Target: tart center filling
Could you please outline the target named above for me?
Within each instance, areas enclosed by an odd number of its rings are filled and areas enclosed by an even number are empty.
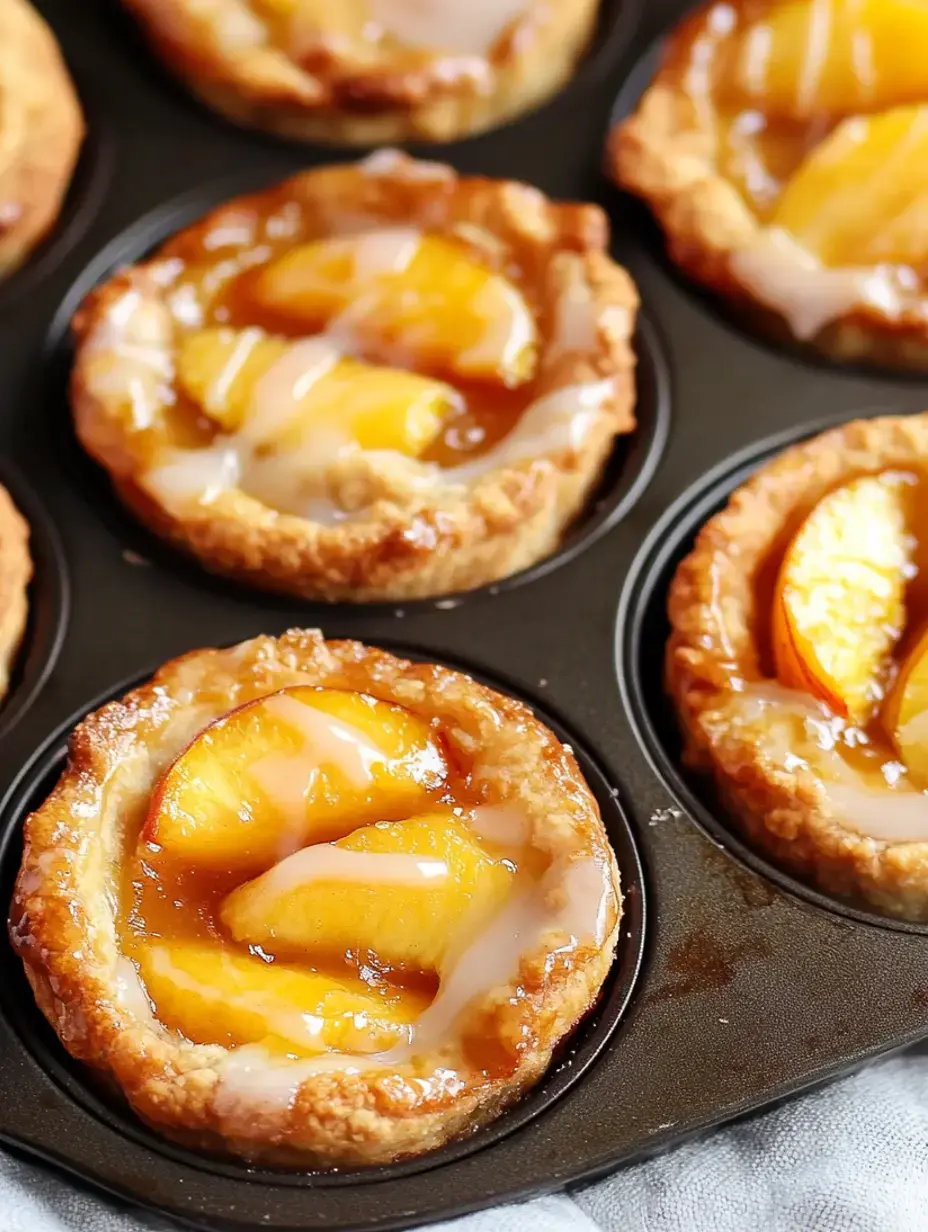
[[[812,337],[830,318],[862,301],[897,316],[914,292],[922,293],[928,246],[924,217],[928,191],[928,84],[920,51],[928,37],[928,4],[921,0],[762,0],[757,3],[715,3],[679,49],[674,71],[683,74],[702,121],[715,143],[716,162],[763,225],[759,238],[734,256],[734,271],[764,299],[787,315],[798,337]],[[817,298],[813,308],[799,301]]]
[[[923,474],[888,471],[853,480],[833,490],[812,508],[761,570],[758,581],[755,637],[769,673],[768,681],[746,681],[733,664],[733,691],[725,710],[775,767],[800,774],[811,770],[835,816],[870,837],[887,841],[926,841],[928,835],[928,540],[920,533],[928,513],[928,478]]]
[[[529,818],[513,807],[483,803],[438,728],[398,706],[343,690],[295,686],[247,703],[203,730],[159,780],[138,840],[125,863],[118,929],[122,953],[135,964],[158,1024],[196,1043],[260,1047],[260,1055],[314,1059],[330,1053],[324,1065],[401,1064],[440,1049],[451,1065],[501,1074],[518,1063],[519,1041],[497,1040],[466,1012],[477,1000],[518,979],[522,958],[550,944],[545,963],[569,969],[579,947],[602,944],[608,929],[609,877],[607,865],[592,856],[565,862],[534,845]],[[516,998],[530,994],[517,982]]]
[[[451,223],[443,233],[392,223],[357,204],[338,209],[338,177],[357,174],[336,169],[329,172],[334,187],[314,201],[270,194],[228,206],[171,242],[135,286],[113,302],[89,344],[95,386],[111,400],[129,432],[141,488],[172,511],[208,503],[237,488],[274,510],[329,524],[360,514],[379,499],[407,504],[427,492],[458,491],[495,468],[577,447],[614,386],[591,373],[577,384],[565,384],[558,361],[597,346],[590,293],[578,264],[552,311],[546,262],[532,261],[530,247],[511,252],[490,231],[469,222]],[[416,164],[416,175],[433,178],[437,195],[444,191],[445,172]],[[381,192],[372,159],[370,190]]]

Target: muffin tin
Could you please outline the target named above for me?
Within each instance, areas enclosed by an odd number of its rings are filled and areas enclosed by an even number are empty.
[[[0,419],[1,476],[32,523],[36,572],[28,637],[10,699],[0,717],[0,880],[7,900],[15,873],[23,817],[43,796],[61,765],[66,733],[81,715],[183,651],[305,624],[460,667],[528,701],[577,751],[616,847],[628,898],[618,961],[599,1005],[536,1090],[492,1126],[430,1156],[364,1172],[300,1173],[262,1170],[192,1153],[159,1139],[63,1050],[35,1008],[19,964],[4,943],[0,992],[0,1140],[65,1170],[74,1178],[199,1228],[403,1228],[579,1182],[855,1067],[928,1032],[928,943],[921,928],[883,920],[810,891],[751,853],[684,773],[660,678],[668,578],[702,522],[768,453],[824,425],[863,414],[919,411],[928,406],[928,384],[805,363],[752,338],[717,313],[669,268],[647,213],[607,186],[598,169],[609,113],[633,105],[656,35],[686,7],[677,0],[651,3],[643,19],[631,0],[607,0],[596,45],[569,88],[541,110],[479,138],[427,151],[464,171],[523,178],[554,196],[599,200],[613,218],[615,252],[641,287],[639,430],[619,447],[596,500],[557,556],[524,574],[476,592],[400,606],[324,607],[262,596],[209,577],[132,522],[74,441],[67,410],[68,320],[83,293],[117,263],[134,259],[214,202],[348,152],[289,145],[234,129],[195,105],[152,60],[114,0],[43,0],[83,97],[91,133],[60,228],[28,267],[0,291],[4,409]]]

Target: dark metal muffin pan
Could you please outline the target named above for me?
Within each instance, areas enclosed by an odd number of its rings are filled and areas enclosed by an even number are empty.
[[[577,749],[620,857],[628,900],[618,962],[598,1006],[534,1093],[487,1130],[420,1159],[366,1172],[309,1173],[256,1170],[170,1145],[139,1124],[116,1095],[68,1058],[36,1010],[18,963],[5,945],[0,952],[0,1139],[96,1187],[196,1227],[232,1230],[400,1228],[575,1184],[831,1077],[928,1033],[928,941],[920,932],[827,900],[793,881],[744,847],[700,788],[683,777],[660,681],[667,579],[700,523],[769,452],[832,421],[880,410],[903,414],[928,407],[928,383],[801,363],[722,320],[667,264],[647,213],[606,184],[599,171],[602,143],[615,100],[633,102],[635,65],[686,6],[677,0],[653,2],[641,18],[633,2],[607,0],[596,46],[569,88],[542,109],[485,136],[426,151],[466,171],[523,178],[555,196],[599,200],[613,220],[615,252],[639,282],[645,310],[638,336],[641,428],[621,446],[589,511],[555,558],[513,580],[443,600],[356,608],[300,604],[217,581],[156,541],[126,515],[72,437],[67,406],[68,320],[81,295],[117,263],[134,258],[223,196],[353,152],[296,146],[235,129],[196,105],[154,61],[114,0],[41,0],[84,97],[93,133],[59,230],[0,296],[1,476],[34,526],[33,614],[17,681],[0,717],[0,883],[8,897],[17,864],[23,816],[40,800],[61,764],[64,735],[82,713],[177,653],[307,624],[461,667],[525,699]]]

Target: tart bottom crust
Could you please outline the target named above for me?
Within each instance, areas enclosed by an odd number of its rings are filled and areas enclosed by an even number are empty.
[[[80,106],[52,32],[26,0],[5,0],[0,9],[0,191],[0,275],[13,272],[54,225],[73,172],[84,131]]]
[[[520,704],[442,666],[414,664],[352,641],[326,642],[318,631],[293,630],[279,638],[259,637],[228,651],[197,651],[163,666],[152,681],[91,715],[73,732],[68,766],[52,795],[26,822],[24,855],[12,906],[10,933],[40,1007],[71,1055],[104,1071],[123,1091],[137,1113],[163,1133],[192,1145],[230,1150],[249,1158],[314,1165],[375,1164],[426,1151],[493,1119],[543,1074],[555,1047],[593,1005],[612,962],[620,918],[619,874],[596,807],[571,753]],[[549,934],[551,944],[524,955],[516,980],[475,1001],[467,1011],[485,1038],[495,1038],[511,1056],[511,1072],[501,1078],[444,1069],[441,1048],[422,1060],[417,1076],[408,1065],[353,1074],[323,1071],[303,1080],[290,1104],[268,1104],[257,1090],[231,1114],[222,1107],[221,1074],[233,1051],[217,1045],[196,1045],[168,1033],[129,1007],[118,991],[118,949],[108,885],[127,841],[127,815],[148,797],[161,772],[206,723],[248,699],[296,683],[362,691],[440,722],[452,746],[473,762],[475,783],[489,795],[525,810],[534,844],[557,860],[594,856],[607,862],[615,892],[603,945],[582,945],[567,962],[552,960],[559,934]]]
[[[27,524],[14,505],[5,488],[0,487],[0,698],[6,695],[13,663],[20,647],[25,630],[28,613],[27,587],[32,575],[32,564],[28,546],[29,532]]]
[[[236,0],[219,0],[207,6],[194,6],[191,0],[122,0],[140,22],[159,56],[204,103],[234,122],[298,140],[374,145],[414,141],[445,142],[492,128],[542,103],[567,83],[594,33],[600,0],[561,0],[553,6],[535,2],[491,59],[442,53],[417,68],[395,68],[387,64],[366,69],[343,63],[337,51],[318,57],[311,72],[297,65],[283,49],[266,44],[224,50],[210,25],[223,13],[240,7]],[[475,60],[484,71],[475,73]]]
[[[758,603],[756,580],[766,561],[782,552],[817,502],[833,489],[863,475],[924,466],[928,456],[928,415],[861,420],[832,430],[793,447],[762,468],[734,494],[725,509],[704,525],[689,556],[680,564],[669,591],[669,613],[672,630],[666,657],[666,681],[682,722],[686,763],[710,774],[724,802],[755,844],[780,863],[834,895],[864,898],[883,912],[911,919],[928,919],[928,842],[889,843],[869,838],[843,825],[824,796],[819,779],[809,770],[788,770],[765,755],[737,721],[731,688],[733,676],[749,683],[770,681],[761,661],[760,637],[766,636],[769,619]]]
[[[73,322],[79,346],[70,387],[76,430],[84,448],[106,468],[122,501],[155,533],[194,555],[208,569],[262,588],[327,602],[413,599],[472,589],[511,575],[551,554],[596,487],[618,437],[634,429],[635,358],[631,343],[639,300],[630,276],[606,255],[607,222],[596,207],[553,203],[528,185],[483,179],[413,178],[418,164],[398,155],[394,169],[374,177],[360,166],[352,170],[348,189],[329,187],[324,172],[307,172],[287,184],[296,197],[333,193],[334,208],[356,209],[355,190],[374,220],[387,225],[433,219],[474,224],[516,250],[545,273],[543,312],[551,314],[578,276],[588,285],[592,351],[539,356],[545,390],[608,379],[614,384],[582,442],[533,459],[502,465],[462,488],[421,490],[400,467],[375,478],[389,496],[363,509],[363,517],[329,526],[273,510],[239,489],[227,490],[210,502],[169,509],[140,485],[141,466],[122,414],[94,391],[92,337],[114,304],[131,289],[154,301],[163,294],[144,266],[118,274],[91,295]]]
[[[779,343],[787,343],[844,362],[863,362],[923,371],[928,362],[928,296],[913,300],[896,315],[873,304],[859,304],[837,315],[808,340],[799,340],[784,315],[760,301],[732,264],[736,254],[753,246],[765,228],[734,184],[721,173],[716,159],[714,131],[706,124],[704,109],[697,106],[688,92],[680,68],[669,53],[667,65],[648,88],[633,115],[617,124],[608,135],[605,156],[605,172],[621,187],[644,199],[660,223],[672,261],[688,276],[725,300],[743,323]],[[705,11],[716,4],[711,0],[680,25],[671,40],[679,47],[705,22]]]

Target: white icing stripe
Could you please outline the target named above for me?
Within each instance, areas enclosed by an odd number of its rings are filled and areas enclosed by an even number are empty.
[[[387,885],[427,890],[448,880],[449,870],[447,863],[440,859],[399,853],[351,850],[330,844],[317,844],[296,852],[278,863],[250,884],[248,911],[253,918],[261,918],[269,907],[277,904],[280,898],[306,886],[322,882],[336,882],[360,884],[367,886]]]
[[[811,340],[829,323],[860,305],[869,305],[894,318],[902,311],[903,293],[899,272],[889,266],[828,268],[780,227],[762,230],[752,246],[731,253],[730,265],[734,275],[764,303],[782,314],[799,340]]]
[[[263,704],[266,713],[299,732],[303,741],[303,746],[298,755],[299,759],[310,759],[313,765],[332,764],[353,785],[360,788],[368,786],[372,781],[372,766],[385,763],[387,755],[361,730],[295,697],[282,693],[267,697]]]
[[[274,441],[297,416],[313,386],[329,373],[342,357],[341,351],[327,338],[317,337],[295,342],[284,353],[257,381],[251,401],[251,405],[238,434],[243,442],[257,446]]]
[[[813,107],[823,69],[827,59],[832,25],[832,0],[812,0],[808,18],[809,22],[806,50],[801,76],[799,80],[797,102],[801,111],[808,111]]]
[[[530,834],[528,822],[522,813],[510,807],[502,806],[481,806],[472,810],[470,817],[465,820],[470,829],[480,838],[505,847],[520,847],[528,841]]]
[[[409,47],[429,49],[443,48],[466,55],[486,55],[510,24],[525,11],[527,0],[369,0],[370,18],[399,41]]]
[[[824,793],[841,825],[856,831],[865,837],[888,843],[928,842],[928,795],[914,791],[886,790],[876,791],[846,783],[828,783]]]

